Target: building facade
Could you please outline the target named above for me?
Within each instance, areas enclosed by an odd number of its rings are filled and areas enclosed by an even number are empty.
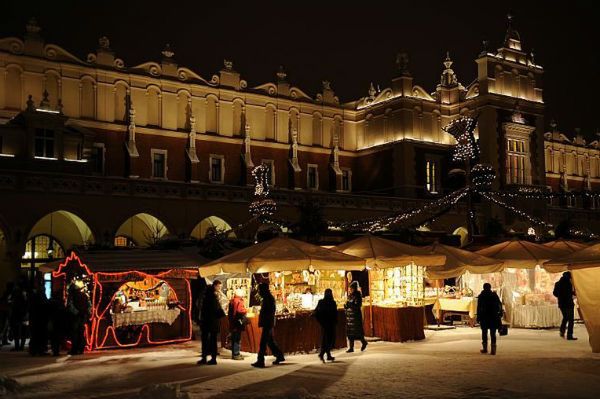
[[[114,53],[107,38],[100,38],[96,51],[81,59],[55,44],[46,44],[34,19],[27,24],[25,38],[0,38],[0,257],[7,276],[76,245],[101,242],[122,245],[143,245],[165,234],[201,238],[208,227],[238,226],[248,220],[247,206],[252,197],[252,167],[265,162],[270,168],[270,184],[283,218],[298,219],[296,205],[310,197],[322,203],[328,220],[345,220],[369,217],[420,206],[465,184],[450,172],[456,168],[449,155],[455,140],[441,128],[460,116],[477,116],[481,162],[491,164],[498,173],[495,189],[526,186],[566,190],[598,190],[600,179],[597,142],[587,145],[554,132],[544,133],[543,70],[523,48],[519,34],[510,23],[499,49],[484,48],[476,58],[477,76],[469,85],[460,84],[449,55],[442,61],[440,82],[431,93],[413,81],[407,55],[399,54],[396,60],[396,75],[389,87],[378,91],[371,85],[363,99],[341,103],[329,82],[324,81],[321,92],[312,96],[290,83],[282,67],[271,82],[252,87],[227,59],[222,69],[208,79],[177,63],[173,50],[167,44],[159,61],[129,66]],[[598,216],[586,209],[586,204],[549,204],[531,206],[532,213],[555,223],[567,217],[598,224]],[[446,218],[440,218],[429,228],[451,232],[465,224],[460,203]],[[477,208],[480,221],[495,214],[511,225],[518,221],[500,210],[483,204]]]

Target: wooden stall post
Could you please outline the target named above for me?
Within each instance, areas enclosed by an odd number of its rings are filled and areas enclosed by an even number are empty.
[[[373,310],[373,306],[372,285],[371,270],[369,267],[368,271],[369,289],[370,309],[370,318],[371,336],[374,337],[375,335],[374,327]]]

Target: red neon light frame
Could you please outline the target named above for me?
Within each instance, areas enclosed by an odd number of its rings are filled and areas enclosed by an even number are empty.
[[[192,305],[189,303],[185,312],[188,322],[188,330],[186,336],[180,338],[154,341],[151,337],[150,326],[148,323],[143,324],[141,329],[135,342],[130,344],[124,344],[120,342],[116,336],[115,329],[111,324],[106,328],[106,332],[101,342],[99,342],[100,324],[111,305],[111,300],[101,313],[100,310],[100,301],[96,298],[102,298],[102,291],[103,287],[99,277],[107,276],[119,278],[130,274],[134,274],[144,278],[149,277],[164,278],[173,273],[173,269],[156,274],[151,274],[138,271],[117,272],[113,273],[101,272],[93,273],[87,265],[83,263],[74,251],[60,264],[57,270],[52,273],[53,278],[65,277],[65,283],[63,286],[63,298],[66,302],[66,273],[62,270],[72,261],[77,261],[79,266],[85,270],[86,274],[93,278],[92,301],[92,310],[89,322],[90,326],[86,323],[85,328],[86,350],[135,347],[142,342],[142,338],[145,331],[145,343],[152,345],[162,344],[179,343],[191,340],[192,336],[192,322],[191,317]],[[185,286],[190,302],[192,298],[190,282],[185,278]],[[107,346],[106,342],[111,332],[113,339],[117,345]],[[177,294],[175,291],[176,297],[178,301]]]

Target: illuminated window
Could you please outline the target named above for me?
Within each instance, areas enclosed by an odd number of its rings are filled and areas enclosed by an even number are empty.
[[[267,166],[269,171],[267,175],[268,181],[268,185],[270,186],[274,186],[275,184],[275,167],[274,160],[264,159],[260,162]]]
[[[26,244],[24,253],[21,260],[21,268],[24,270],[28,270],[33,274],[39,266],[52,261],[61,259],[65,257],[63,248],[53,237],[46,235],[38,235],[28,240]],[[47,296],[51,287],[48,275],[44,275],[44,284]]]
[[[512,184],[530,184],[531,180],[526,166],[528,154],[527,147],[525,140],[523,139],[507,138],[507,156],[506,165],[507,183]]]
[[[37,157],[54,158],[54,132],[46,129],[38,128],[35,134],[35,156]]]
[[[224,156],[220,155],[210,155],[210,165],[209,176],[210,182],[215,183],[224,183]]]
[[[167,151],[165,150],[151,149],[152,161],[152,177],[160,179],[167,179]]]
[[[427,191],[432,194],[437,194],[439,190],[439,166],[438,161],[429,159],[426,162],[425,178],[426,188]]]
[[[352,173],[350,169],[342,169],[342,173],[341,188],[342,191],[350,192],[351,191],[352,177]]]
[[[318,188],[318,166],[316,165],[309,164],[307,168],[307,187],[308,189],[317,190]]]
[[[116,236],[114,240],[114,246],[117,247],[134,247],[135,245],[133,241],[133,240],[128,237],[124,236]]]

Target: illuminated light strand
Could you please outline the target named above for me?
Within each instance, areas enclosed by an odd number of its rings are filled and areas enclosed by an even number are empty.
[[[543,226],[547,228],[552,228],[553,225],[542,220],[536,217],[532,216],[521,210],[500,200],[489,194],[481,191],[477,192],[486,199],[514,213],[527,220],[535,225],[539,225]]]
[[[479,147],[474,135],[474,131],[477,124],[477,118],[461,117],[454,120],[441,129],[454,137],[457,143],[454,149],[453,156],[453,161],[466,161],[476,159],[479,153]]]
[[[277,205],[275,201],[269,197],[270,193],[269,186],[269,181],[270,169],[267,165],[263,163],[252,169],[252,175],[255,181],[254,199],[249,206],[249,213],[255,218],[257,218],[261,221],[270,216],[274,215],[277,209]]]

